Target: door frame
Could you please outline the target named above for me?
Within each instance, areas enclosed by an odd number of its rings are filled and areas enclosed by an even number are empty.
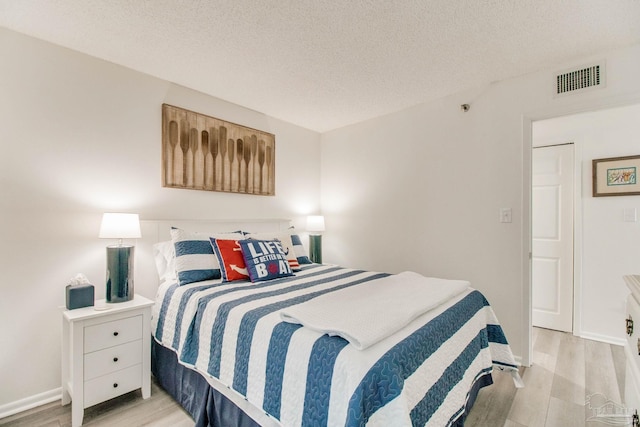
[[[523,117],[524,130],[523,134],[524,146],[523,158],[524,162],[523,169],[524,178],[523,201],[523,228],[522,232],[523,244],[523,300],[524,328],[523,335],[527,344],[527,350],[522,357],[522,364],[530,367],[532,360],[532,289],[532,186],[533,136],[533,122],[569,115],[578,114],[584,111],[554,115],[544,117]],[[577,141],[572,141],[574,149],[574,182],[573,201],[574,205],[573,216],[573,336],[581,336],[582,271],[582,173],[582,147]]]
[[[566,145],[573,145],[573,194],[571,195],[573,204],[573,215],[572,222],[573,236],[572,249],[573,259],[572,266],[573,270],[572,293],[572,335],[577,336],[581,336],[580,323],[580,311],[582,294],[581,287],[576,285],[578,280],[581,284],[582,260],[582,186],[581,161],[578,160],[582,158],[582,146],[574,141],[561,142],[553,144],[537,146],[533,146],[533,128],[532,131],[532,144],[531,151],[533,154],[533,149]],[[530,264],[531,274],[534,270]],[[531,294],[533,291],[533,285],[531,285]],[[533,241],[533,236],[531,236],[531,244]]]
[[[555,106],[546,108],[541,111],[536,111],[522,114],[522,155],[521,244],[521,254],[522,312],[521,335],[524,339],[525,346],[522,350],[521,362],[522,366],[531,366],[533,348],[532,347],[532,288],[531,265],[532,241],[531,224],[532,146],[532,123],[536,121],[631,105],[640,103],[640,93],[630,94],[593,100],[567,106]],[[582,193],[577,193],[578,197],[574,214],[574,251],[574,335],[581,333],[581,322],[582,316],[580,304],[575,303],[582,300]],[[581,146],[576,143],[576,159],[582,156]],[[582,173],[576,183],[582,188]]]

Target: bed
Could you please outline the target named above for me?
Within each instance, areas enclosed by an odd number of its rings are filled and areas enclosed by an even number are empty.
[[[430,426],[463,425],[479,389],[492,383],[492,370],[507,370],[517,379],[517,365],[495,314],[484,296],[465,282],[428,278],[409,272],[398,275],[309,263],[299,237],[292,240],[295,258],[300,261],[294,272],[265,280],[238,280],[226,282],[219,278],[189,281],[165,272],[181,269],[171,265],[171,254],[166,256],[158,271],[164,279],[158,288],[151,325],[154,336],[152,371],[157,380],[192,416],[198,426]],[[426,305],[413,302],[432,298],[416,298],[413,289],[423,288],[428,282],[439,296]],[[278,237],[296,235],[280,226]],[[399,292],[405,282],[417,287]],[[218,258],[223,272],[226,260]],[[376,303],[374,295],[382,295]]]

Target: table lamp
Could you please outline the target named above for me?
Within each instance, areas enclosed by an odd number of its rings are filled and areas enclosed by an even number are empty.
[[[307,231],[309,232],[310,250],[309,254],[310,256],[310,260],[315,263],[322,263],[322,249],[321,232],[325,230],[324,216],[320,215],[307,216]]]
[[[102,220],[99,234],[99,238],[103,238],[118,239],[118,244],[107,246],[106,287],[106,303],[114,303],[128,301],[134,298],[134,282],[133,265],[134,245],[123,245],[123,239],[132,239],[141,237],[139,218],[139,214],[115,213],[104,213]]]

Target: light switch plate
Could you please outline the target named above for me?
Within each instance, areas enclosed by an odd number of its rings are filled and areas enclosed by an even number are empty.
[[[637,212],[636,208],[625,208],[624,211],[624,222],[637,222]]]
[[[500,211],[500,222],[503,223],[511,223],[512,221],[512,209],[510,208],[501,208]]]

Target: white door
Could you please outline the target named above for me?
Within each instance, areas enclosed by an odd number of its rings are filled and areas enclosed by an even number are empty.
[[[573,316],[573,229],[574,207],[573,201],[574,189],[574,144],[567,144],[555,146],[533,148],[532,182],[532,325],[561,331],[572,332]]]

